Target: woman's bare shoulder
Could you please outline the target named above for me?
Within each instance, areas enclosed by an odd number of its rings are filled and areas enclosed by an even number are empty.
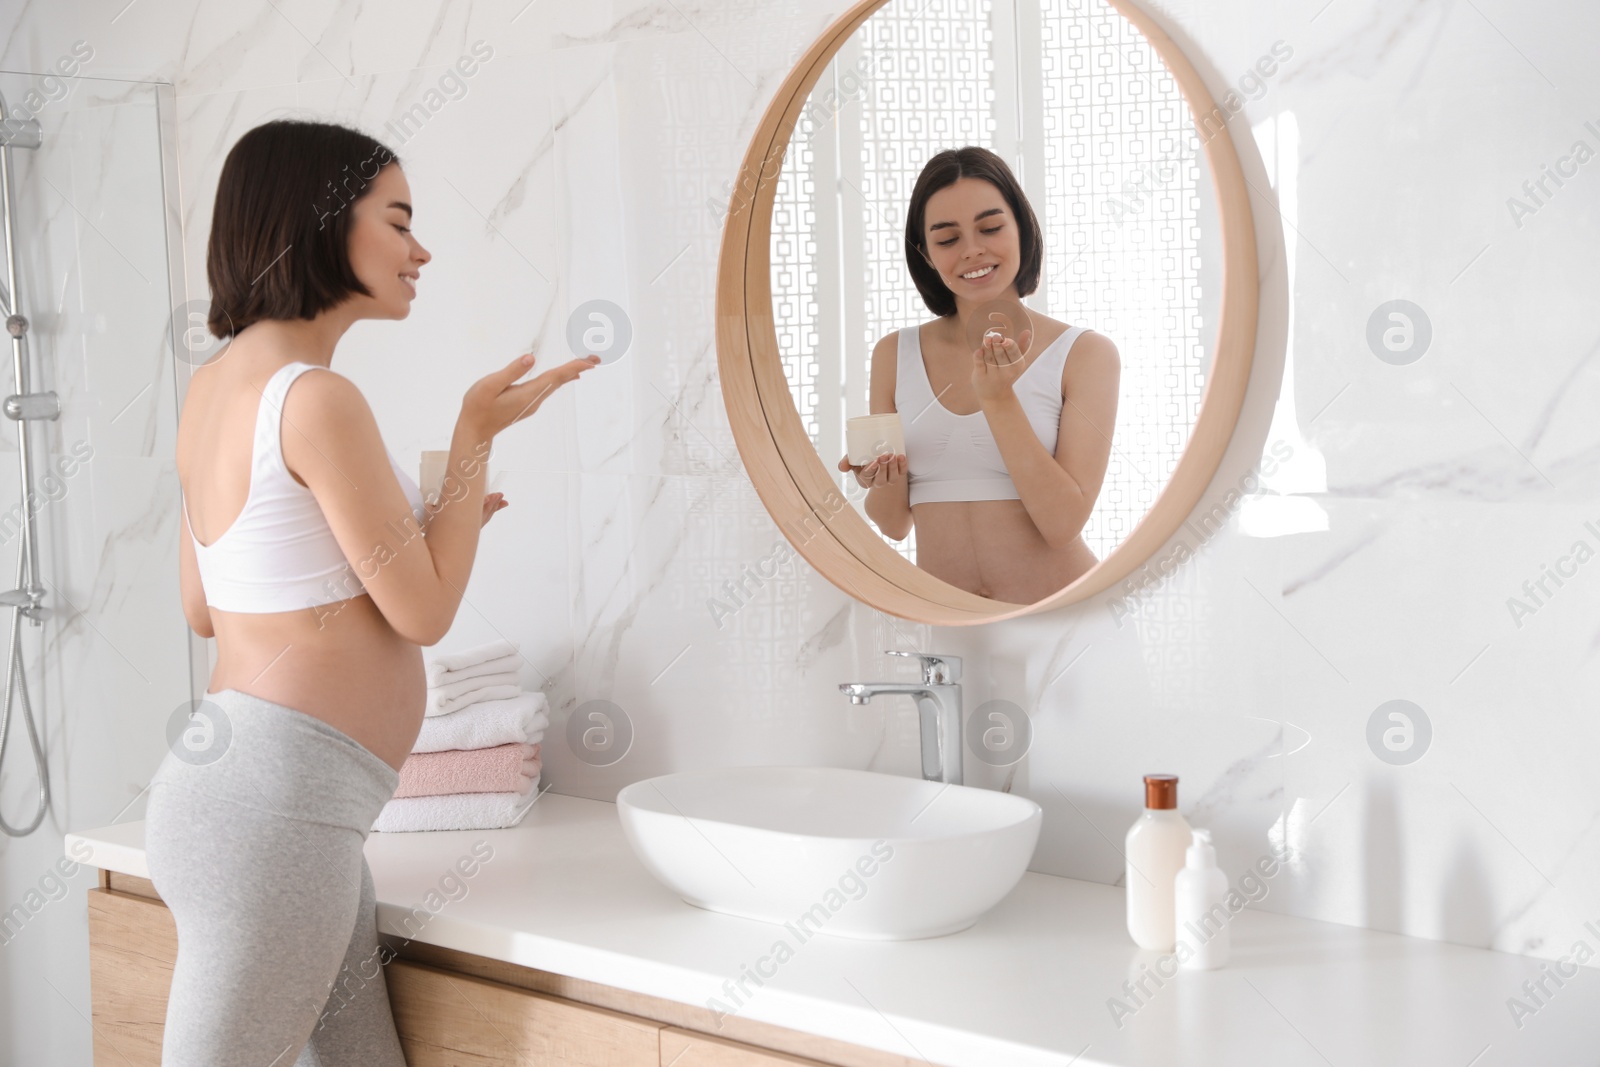
[[[284,419],[309,433],[324,434],[336,439],[369,438],[377,433],[377,424],[371,408],[358,386],[349,378],[329,368],[318,367],[299,375],[288,390],[283,402]]]
[[[874,374],[879,373],[880,369],[892,379],[898,363],[900,335],[903,331],[896,329],[885,334],[875,345],[872,352],[871,364]]]
[[[894,411],[894,393],[897,387],[898,353],[898,341],[899,331],[891,331],[877,342],[871,355],[869,381],[869,411],[875,414]]]
[[[1120,355],[1114,343],[1105,335],[1086,328],[1072,343],[1068,357],[1064,360],[1062,374],[1063,395],[1072,390],[1106,388],[1114,392],[1120,377]]]
[[[1114,342],[1107,336],[1090,329],[1085,329],[1073,343],[1071,352],[1072,358],[1069,362],[1077,361],[1102,367],[1109,366],[1116,367],[1120,366],[1120,354]]]

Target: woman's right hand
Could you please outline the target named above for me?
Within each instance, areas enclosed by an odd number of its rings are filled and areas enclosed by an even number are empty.
[[[478,440],[489,440],[511,425],[532,415],[556,389],[578,378],[581,373],[599,364],[601,357],[594,355],[569,361],[520,384],[516,381],[534,365],[535,357],[531,353],[520,356],[506,367],[482,378],[470,387],[464,397],[458,424],[468,428]]]
[[[850,470],[855,473],[858,484],[867,489],[891,486],[906,476],[908,462],[906,454],[887,453],[875,457],[872,461],[861,467],[854,466],[850,463],[848,455],[841,458],[838,468],[841,472]]]

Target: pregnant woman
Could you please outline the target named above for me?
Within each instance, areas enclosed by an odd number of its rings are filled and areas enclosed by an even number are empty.
[[[905,254],[916,287],[935,320],[888,334],[873,349],[870,378],[870,412],[899,412],[905,438],[905,453],[882,455],[862,467],[839,463],[869,489],[864,508],[885,536],[900,541],[915,527],[918,567],[971,593],[1011,603],[1031,603],[1057,592],[1097,562],[1082,536],[1105,478],[1116,414],[1121,362],[1116,347],[1105,336],[1034,313],[1032,329],[1013,338],[972,340],[984,335],[990,308],[1014,306],[1038,287],[1044,251],[1040,227],[1013,173],[997,155],[981,147],[941,151],[926,163],[913,189],[905,231]]]
[[[330,367],[336,344],[356,320],[407,318],[427,252],[412,234],[409,184],[392,152],[366,135],[336,125],[284,121],[253,128],[232,148],[220,176],[206,260],[213,301],[207,327],[226,347],[194,373],[180,419],[176,459],[183,500],[180,537],[182,603],[191,629],[216,641],[216,665],[183,744],[174,744],[152,783],[145,828],[150,875],[176,922],[179,946],[164,1032],[164,1066],[404,1067],[379,960],[372,881],[361,850],[375,817],[392,793],[423,718],[425,681],[421,649],[445,635],[462,600],[484,523],[506,502],[484,492],[485,461],[492,439],[598,360],[575,360],[517,385],[534,361],[526,354],[469,388],[454,428],[442,505],[424,510],[416,485],[389,456],[362,392]]]

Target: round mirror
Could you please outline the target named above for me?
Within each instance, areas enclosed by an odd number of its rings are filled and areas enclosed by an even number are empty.
[[[1087,596],[1132,571],[1177,528],[1217,467],[1241,403],[1254,341],[1256,268],[1248,203],[1224,118],[1180,50],[1138,9],[1104,0],[872,0],[842,17],[796,65],[753,142],[730,207],[719,292],[719,352],[731,421],[757,489],[803,555],[852,595],[900,616],[949,624],[1003,617]]]

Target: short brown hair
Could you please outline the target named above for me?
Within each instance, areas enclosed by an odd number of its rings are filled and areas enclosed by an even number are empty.
[[[926,206],[932,195],[966,177],[981,179],[996,187],[1006,201],[1018,224],[1021,262],[1015,281],[1018,296],[1028,296],[1037,289],[1042,268],[1043,240],[1039,223],[1015,176],[1003,159],[990,150],[975,146],[940,151],[925,164],[914,187],[909,207],[904,240],[907,264],[917,289],[929,311],[942,318],[956,312],[955,297],[926,258],[923,240]]]
[[[280,120],[262,124],[244,134],[229,152],[220,174],[207,250],[207,273],[212,295],[207,325],[213,337],[228,338],[261,319],[310,319],[354,293],[372,295],[355,274],[347,256],[352,204],[364,195],[383,166],[400,161],[387,146],[360,131],[329,123]]]

